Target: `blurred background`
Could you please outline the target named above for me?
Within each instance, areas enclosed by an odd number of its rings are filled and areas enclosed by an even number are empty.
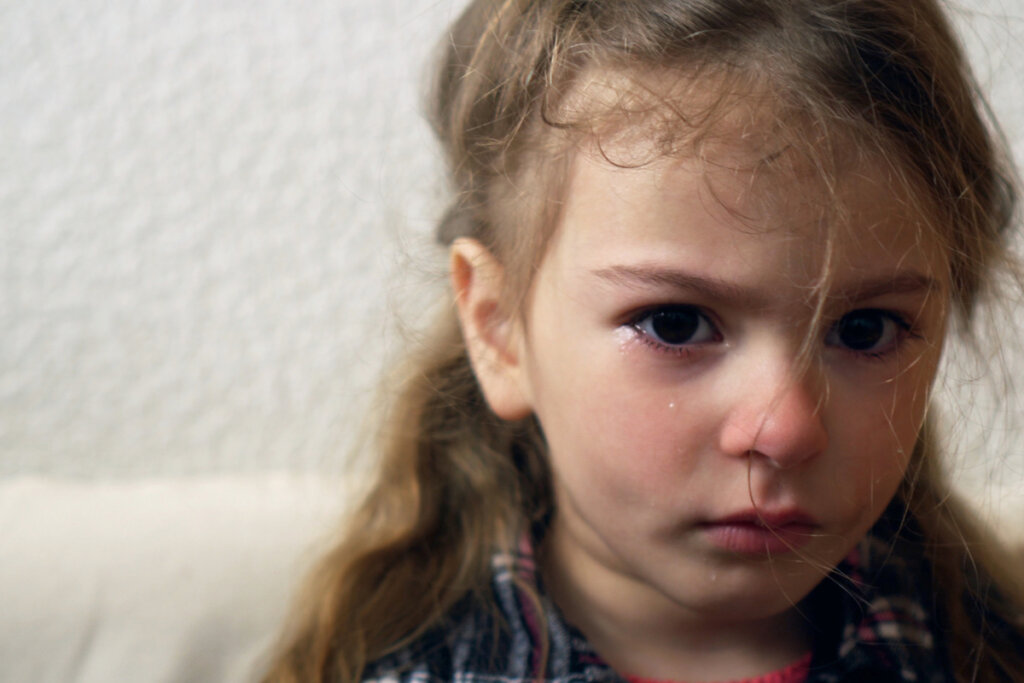
[[[0,379],[0,474],[34,473],[70,477],[127,477],[269,470],[332,470],[342,456],[380,368],[395,300],[421,289],[396,283],[404,258],[402,240],[418,240],[445,201],[434,146],[420,115],[421,87],[433,46],[455,9],[451,0],[326,0],[237,2],[50,0],[43,2],[0,1]]]
[[[252,585],[270,596],[260,625],[247,631],[246,659],[280,616],[303,546],[338,508],[337,489],[382,369],[444,282],[444,259],[428,236],[447,199],[436,148],[421,115],[425,78],[441,29],[459,12],[460,0],[46,0],[0,0],[0,593],[16,596],[0,625],[0,674],[4,680],[104,680],[103,662],[123,664],[155,644],[132,644],[96,661],[97,640],[72,635],[115,617],[107,591],[110,573],[142,583],[155,565],[167,569],[161,587],[194,581],[222,551],[238,564],[207,580],[206,589],[164,596],[175,607],[154,621],[151,639],[200,594],[222,594],[244,564]],[[939,389],[943,410],[957,425],[953,469],[958,486],[985,512],[1024,526],[1024,401],[1013,398],[1012,380],[1024,377],[1024,307],[1000,312],[997,326],[1009,352],[964,356],[954,349]],[[1024,159],[1024,10],[1017,0],[961,0],[949,6],[1019,165]],[[168,654],[166,674],[150,659],[145,680],[230,680],[226,669],[180,670],[188,648]],[[53,641],[70,638],[78,651],[27,663],[25,644],[48,628]],[[153,585],[144,584],[117,634],[127,639],[153,598]],[[53,602],[82,623],[57,632],[42,605]],[[189,539],[216,526],[217,514],[226,519],[221,538],[188,547]],[[67,583],[29,585],[56,565]],[[232,609],[252,616],[251,598],[239,593]],[[134,522],[137,536],[109,536],[109,529]]]

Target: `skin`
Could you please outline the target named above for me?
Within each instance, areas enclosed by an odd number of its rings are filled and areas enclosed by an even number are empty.
[[[848,160],[838,177],[839,197],[827,196],[798,158],[755,174],[764,149],[752,145],[718,152],[713,164],[665,157],[637,168],[620,168],[592,150],[576,154],[560,221],[537,271],[522,316],[501,315],[502,268],[477,242],[461,240],[454,245],[452,269],[459,310],[477,376],[494,411],[509,420],[536,414],[549,445],[557,511],[542,550],[544,577],[557,604],[614,668],[628,674],[674,680],[724,680],[757,675],[786,666],[808,650],[807,629],[796,606],[859,541],[885,508],[901,481],[924,414],[943,339],[949,287],[944,257],[921,240],[923,222],[884,165],[867,159]],[[731,516],[766,512],[800,513],[801,524],[784,532],[792,547],[756,550],[729,541],[750,531],[750,523],[732,524]],[[822,326],[813,328],[814,291],[826,251],[823,208],[839,200],[849,221],[838,228]],[[700,324],[684,342],[668,346],[652,324],[651,311],[682,310]],[[840,330],[849,317],[865,316],[882,331],[870,349],[850,348]],[[794,361],[808,337],[812,343],[808,363]]]

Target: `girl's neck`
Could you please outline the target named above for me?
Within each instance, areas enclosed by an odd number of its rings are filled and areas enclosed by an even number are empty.
[[[670,603],[662,596],[648,594],[618,577],[581,562],[559,562],[557,542],[551,537],[559,532],[555,524],[545,541],[540,560],[547,589],[570,623],[579,628],[604,660],[621,674],[648,679],[686,681],[725,681],[751,678],[786,667],[799,659],[811,649],[811,640],[805,619],[795,607],[781,614],[762,619],[734,619],[712,620]]]

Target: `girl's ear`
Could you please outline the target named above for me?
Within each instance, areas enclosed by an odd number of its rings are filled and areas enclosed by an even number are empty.
[[[522,360],[523,349],[522,326],[513,313],[503,311],[500,301],[504,286],[504,268],[484,246],[474,239],[460,238],[453,243],[451,250],[450,274],[462,331],[475,375],[493,412],[504,420],[518,420],[529,416],[532,412]]]

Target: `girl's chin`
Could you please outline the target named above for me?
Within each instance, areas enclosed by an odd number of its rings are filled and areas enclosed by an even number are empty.
[[[708,557],[684,576],[674,577],[675,587],[662,586],[662,594],[669,595],[678,590],[673,600],[688,610],[700,613],[703,617],[726,620],[742,620],[772,618],[792,609],[826,578],[835,564],[831,559],[824,559],[810,547],[806,552],[798,552],[771,559],[759,557],[753,560],[732,554]]]

